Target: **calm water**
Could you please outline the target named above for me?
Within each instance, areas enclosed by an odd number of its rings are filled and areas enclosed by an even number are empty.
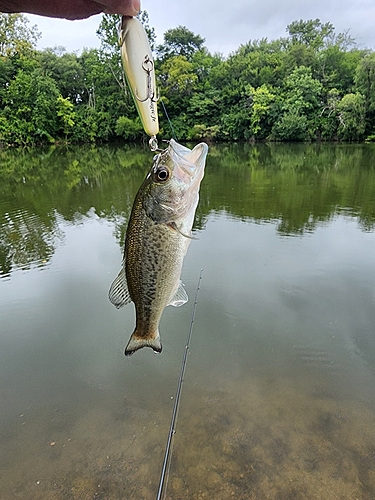
[[[180,409],[167,492],[167,499],[341,499],[375,499],[375,149],[373,145],[333,145],[211,146],[195,224],[197,240],[190,245],[182,276],[192,300],[201,267],[204,271]],[[153,158],[147,150],[103,147],[0,152],[0,500],[94,500],[154,499],[156,495],[182,356],[194,301],[179,309],[166,308],[161,323],[162,355],[143,349],[127,360],[122,353],[135,322],[132,305],[118,311],[107,301],[107,291],[121,264],[125,228],[134,196]]]

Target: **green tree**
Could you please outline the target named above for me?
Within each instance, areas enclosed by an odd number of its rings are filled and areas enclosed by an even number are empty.
[[[357,141],[363,139],[366,127],[365,116],[365,98],[359,93],[354,94],[352,93],[344,96],[337,105],[338,116],[339,120],[338,134],[339,138],[345,141]]]
[[[301,20],[295,21],[288,25],[286,29],[289,35],[289,38],[292,45],[298,44],[302,44],[312,48],[316,51],[322,49],[327,39],[331,39],[334,34],[334,27],[330,22],[323,23],[318,19],[305,21]]]
[[[275,94],[268,88],[266,84],[264,84],[256,89],[250,86],[249,91],[252,98],[252,103],[250,111],[250,127],[252,135],[255,137],[265,138],[269,134],[270,128],[271,108],[276,98]]]
[[[143,131],[143,127],[138,117],[133,120],[125,116],[121,116],[117,119],[116,126],[116,134],[120,137],[124,138],[127,141],[134,140],[141,137]]]
[[[311,47],[299,42],[295,42],[289,46],[285,55],[285,66],[288,74],[296,68],[301,66],[310,67],[315,67],[317,61],[316,56],[315,50]]]
[[[318,136],[319,116],[322,111],[322,84],[317,80],[312,77],[311,69],[301,66],[293,71],[285,80],[284,93],[281,105],[281,116],[272,129],[272,134],[276,139],[283,140],[303,140],[314,139]]]
[[[111,56],[115,56],[115,54],[119,60],[119,34],[118,30],[121,22],[121,16],[117,14],[114,15],[110,14],[104,14],[102,18],[96,33],[101,43],[101,52]]]
[[[166,93],[182,95],[190,95],[198,78],[194,71],[192,63],[188,61],[185,56],[181,55],[182,56],[173,56],[166,61],[161,68],[159,77],[163,82],[163,86]]]
[[[355,89],[363,95],[365,102],[366,124],[366,134],[375,134],[375,53],[372,52],[363,57],[356,68],[355,77]]]
[[[312,75],[324,84],[331,88],[342,88],[344,92],[350,91],[349,86],[353,85],[353,55],[358,55],[359,51],[354,51],[355,41],[350,35],[348,31],[336,35],[334,26],[330,23],[323,23],[318,19],[305,21],[302,20],[293,22],[287,26],[288,36],[286,40],[286,64],[290,72],[297,66],[304,66],[312,68]],[[355,67],[358,62],[354,62]]]
[[[354,86],[354,81],[355,71],[363,55],[363,51],[353,49],[349,51],[342,50],[338,44],[334,44],[327,47],[321,52],[317,61],[316,70],[316,76],[327,89],[335,88],[339,89],[342,93],[347,93],[352,91]]]
[[[131,118],[136,118],[136,112],[132,98],[125,85],[125,83],[120,85],[114,75],[107,67],[113,63],[102,53],[94,48],[83,52],[79,60],[83,73],[83,87],[81,95],[81,101],[77,107],[87,107],[88,109],[80,109],[79,116],[83,120],[81,129],[84,133],[84,125],[86,118],[88,121],[88,129],[92,132],[88,135],[92,136],[95,128],[98,139],[107,141],[116,137],[115,129],[117,120],[119,116],[127,115]],[[93,129],[92,127],[95,120],[98,121]]]
[[[11,82],[3,98],[5,106],[2,112],[8,124],[7,142],[21,145],[53,141],[58,128],[57,105],[57,100],[59,93],[57,86],[54,80],[42,74],[37,70],[31,73],[27,73],[22,70],[20,70]]]
[[[319,124],[321,137],[324,140],[334,140],[338,139],[337,132],[338,127],[339,123],[339,116],[338,105],[341,100],[339,89],[333,88],[327,92],[325,105],[320,116]]]
[[[213,90],[208,90],[204,92],[194,92],[189,101],[188,112],[194,122],[199,123],[204,123],[206,124],[215,122],[215,116],[217,108],[220,104],[220,95],[217,91]]]
[[[72,103],[77,104],[81,101],[83,90],[83,69],[78,56],[74,53],[67,53],[63,47],[57,47],[52,48],[48,48],[38,53],[38,61],[44,73],[55,80],[61,94],[65,98],[70,99]]]
[[[0,14],[0,56],[9,57],[16,54],[23,55],[27,55],[31,50],[35,49],[37,41],[42,36],[36,25],[29,27],[29,20],[22,14]]]
[[[181,56],[189,60],[193,57],[194,53],[202,49],[205,39],[200,36],[195,34],[184,26],[177,26],[179,27],[167,30],[164,34],[164,43],[157,47],[157,53],[159,58],[163,61],[171,57]]]
[[[67,98],[63,98],[61,95],[57,97],[56,110],[57,115],[61,122],[62,126],[63,133],[66,139],[71,133],[73,127],[75,123],[75,115],[73,103]]]
[[[272,137],[277,140],[292,141],[303,141],[309,139],[309,125],[306,116],[301,113],[297,108],[289,108],[280,118],[273,127],[272,132]]]
[[[179,140],[183,139],[188,137],[191,120],[187,112],[190,101],[194,96],[198,77],[195,72],[192,62],[188,61],[185,56],[173,56],[163,62],[159,68],[157,82],[160,92],[163,105],[172,119],[174,132]],[[161,133],[165,128],[169,134],[170,127],[170,123],[165,119],[162,113],[160,117]]]
[[[174,133],[159,104],[160,134],[176,133],[178,139],[250,140],[257,139],[293,140],[336,139],[351,141],[375,137],[375,59],[373,50],[358,50],[348,32],[336,34],[332,24],[315,20],[295,21],[288,25],[286,37],[271,41],[264,39],[248,41],[227,57],[210,53],[204,45],[204,39],[183,26],[168,30],[164,35],[164,41],[157,49],[156,72],[163,105],[172,121]],[[36,51],[35,45],[39,35],[36,27],[29,27],[27,19],[20,15],[0,15],[0,142],[8,144],[32,144],[63,139],[80,142],[110,141],[118,139],[139,140],[142,136],[140,124],[132,97],[125,81],[121,62],[117,27],[121,17],[104,15],[98,28],[101,49],[84,49],[81,55],[67,53],[63,46]],[[142,11],[139,17],[148,34],[151,45],[155,43],[155,30],[150,27],[147,11]]]

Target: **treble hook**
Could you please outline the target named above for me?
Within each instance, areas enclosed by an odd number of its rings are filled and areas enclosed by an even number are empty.
[[[143,62],[142,63],[142,67],[147,74],[147,96],[143,99],[139,97],[137,89],[135,89],[135,96],[138,101],[143,102],[147,101],[149,99],[154,103],[158,102],[159,98],[159,96],[155,97],[155,92],[152,87],[152,84],[151,73],[154,69],[154,64],[152,60],[150,59],[148,55],[146,55]]]

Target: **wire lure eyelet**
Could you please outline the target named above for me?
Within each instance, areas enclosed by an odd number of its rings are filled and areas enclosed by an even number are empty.
[[[153,135],[149,140],[149,146],[152,152],[159,150],[158,149],[158,143],[157,139],[155,135]]]

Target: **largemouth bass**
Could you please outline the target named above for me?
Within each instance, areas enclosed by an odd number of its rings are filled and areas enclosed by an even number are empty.
[[[136,311],[136,325],[125,350],[125,355],[129,356],[139,349],[146,346],[150,347],[156,352],[161,352],[162,348],[159,331],[159,323],[163,310],[167,305],[180,306],[187,302],[188,298],[180,278],[184,258],[191,240],[191,231],[198,202],[200,184],[203,177],[208,148],[205,143],[198,144],[192,151],[171,139],[167,149],[156,155],[152,167],[141,186],[135,198],[126,233],[124,257],[122,269],[112,284],[109,293],[109,299],[118,308],[134,301]]]

